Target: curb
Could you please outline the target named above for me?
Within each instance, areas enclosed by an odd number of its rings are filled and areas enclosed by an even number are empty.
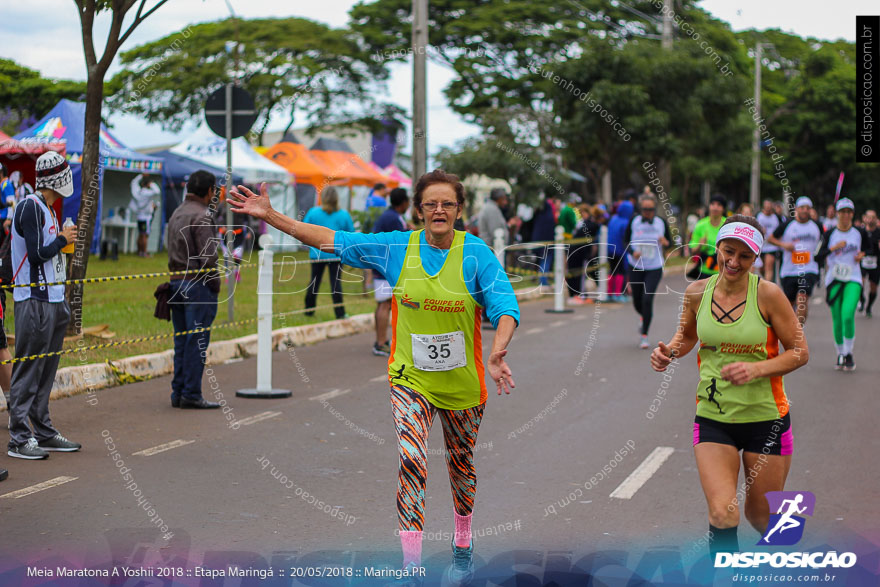
[[[129,375],[149,379],[172,373],[174,350],[129,357],[113,362],[116,372],[106,363],[67,367],[58,370],[50,397],[53,400],[125,384],[120,378]],[[350,318],[272,330],[272,346],[274,351],[285,350],[291,346],[301,346],[369,331],[374,328],[374,315],[370,313],[355,315]],[[253,334],[239,338],[209,343],[206,359],[206,365],[218,365],[233,359],[244,359],[257,354],[258,334]]]
[[[116,372],[107,363],[99,363],[61,368],[57,371],[50,399],[54,400],[82,394],[91,394],[98,390],[124,385],[130,381],[123,381],[127,375],[149,379],[173,373],[173,360],[174,350],[129,357],[112,362]],[[365,313],[338,320],[278,329],[272,331],[272,347],[274,351],[282,351],[292,347],[314,344],[325,340],[344,337],[374,330],[374,313]],[[257,355],[258,335],[252,334],[243,337],[210,343],[206,359],[206,365],[218,365],[234,359],[243,359]],[[539,288],[516,294],[519,301],[529,301],[542,297]],[[0,410],[7,410],[5,405]]]

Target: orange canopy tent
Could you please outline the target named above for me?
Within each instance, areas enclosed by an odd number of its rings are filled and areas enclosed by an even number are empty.
[[[397,187],[398,182],[372,169],[369,164],[351,150],[345,142],[331,139],[321,138],[312,146],[311,154],[330,170],[330,178],[336,180],[342,180],[345,185],[358,186],[356,185],[371,186],[377,183],[384,183],[390,187]]]
[[[313,185],[317,190],[331,183],[332,172],[330,168],[303,145],[298,143],[286,142],[280,142],[265,150],[262,154],[294,175],[296,183]]]

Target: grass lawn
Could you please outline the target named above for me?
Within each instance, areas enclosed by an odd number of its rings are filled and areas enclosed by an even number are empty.
[[[83,327],[107,324],[115,336],[109,340],[86,336],[86,345],[91,345],[141,337],[172,333],[171,323],[154,318],[155,299],[153,293],[159,284],[169,279],[162,277],[89,284],[84,287]],[[293,258],[301,260],[308,258],[308,252],[275,254],[275,262],[286,259],[286,265],[274,267],[275,280],[273,287],[273,313],[286,312],[304,308],[305,289],[310,279],[310,267],[307,263],[294,266]],[[120,255],[119,261],[101,260],[95,255],[89,260],[88,277],[137,274],[167,271],[167,253],[161,252],[152,258],[141,258],[135,255]],[[173,340],[169,338],[61,356],[60,366],[82,365],[173,348]],[[234,298],[234,320],[256,318],[258,268],[254,266],[241,269],[241,280],[236,286]],[[345,309],[349,315],[373,311],[375,307],[373,294],[363,294],[362,270],[349,268],[342,274]],[[273,319],[273,328],[287,327],[336,319],[333,308],[317,309],[313,318],[298,314]],[[211,340],[224,340],[256,333],[256,322],[211,331]],[[226,286],[224,282],[214,326],[227,322]],[[318,306],[332,304],[326,271],[317,300]],[[7,333],[14,334],[14,304],[8,295],[6,325]],[[77,348],[77,342],[67,341],[64,348]],[[249,261],[257,263],[256,250]]]

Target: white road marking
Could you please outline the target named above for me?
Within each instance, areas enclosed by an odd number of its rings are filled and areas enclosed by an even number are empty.
[[[256,423],[260,421],[265,420],[276,417],[282,414],[282,412],[267,411],[244,419],[238,420],[239,424],[244,425],[248,425]]]
[[[550,323],[550,326],[556,328],[564,325],[568,322],[565,320],[560,320]]]
[[[196,442],[193,440],[186,440],[178,439],[173,441],[133,453],[133,456],[151,456],[171,449],[190,444]]]
[[[811,301],[812,305],[819,305],[823,303],[824,301],[824,299],[820,297],[814,297]]]
[[[16,499],[54,487],[58,486],[71,481],[78,479],[77,477],[60,476],[41,483],[8,493],[0,495],[0,499],[7,498],[12,499]]]
[[[530,329],[525,332],[525,334],[536,334],[544,331],[544,328],[540,327],[536,327]]]
[[[372,378],[368,381],[372,382],[376,382],[387,381],[388,379],[388,375],[386,374],[382,374],[382,375]]]
[[[670,447],[657,446],[652,452],[609,496],[613,498],[626,499],[631,499],[635,494],[650,478],[668,458],[674,452],[674,448]]]
[[[326,393],[311,397],[310,400],[317,401],[327,400],[336,397],[349,393],[352,389],[339,390],[341,389],[334,389]]]

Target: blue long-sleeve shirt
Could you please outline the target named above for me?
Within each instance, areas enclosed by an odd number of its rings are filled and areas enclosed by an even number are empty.
[[[510,315],[519,325],[520,313],[514,292],[506,273],[492,250],[478,237],[467,233],[464,245],[462,275],[469,293],[478,304],[486,308],[490,322],[496,327],[501,315]],[[341,258],[343,263],[354,267],[376,269],[394,288],[400,276],[411,231],[398,231],[368,234],[336,231],[334,241],[334,251]],[[450,250],[429,246],[422,231],[419,250],[423,268],[429,275],[436,275],[441,269]]]

